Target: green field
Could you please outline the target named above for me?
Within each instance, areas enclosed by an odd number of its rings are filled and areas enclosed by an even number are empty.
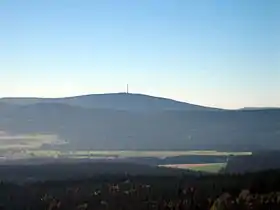
[[[0,130],[0,151],[3,150],[30,150],[39,149],[42,145],[47,144],[51,145],[54,144],[61,144],[65,143],[57,137],[59,136],[48,134],[31,134],[25,135],[27,134],[21,135],[16,135],[8,134],[2,131],[2,133]]]
[[[206,164],[177,164],[165,165],[161,165],[161,167],[174,168],[185,169],[189,169],[189,170],[205,172],[212,173],[217,173],[223,168],[226,166],[226,163],[208,163]]]
[[[52,145],[65,144],[66,142],[58,138],[58,136],[49,134],[35,134],[13,135],[0,130],[0,154],[2,157],[21,158],[56,158],[60,157],[73,158],[89,158],[93,159],[100,158],[114,158],[145,157],[164,158],[168,157],[181,156],[194,155],[201,156],[205,155],[222,156],[227,156],[231,155],[235,156],[242,155],[251,155],[251,152],[223,152],[211,150],[187,151],[135,151],[131,150],[121,151],[99,151],[89,150],[67,151],[62,152],[58,150],[44,150],[40,149],[42,145]]]

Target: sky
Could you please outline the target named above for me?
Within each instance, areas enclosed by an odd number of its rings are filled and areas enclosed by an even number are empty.
[[[127,82],[131,93],[139,93],[170,98],[181,101],[203,105],[226,108],[254,107],[258,106],[273,107],[280,107],[280,0],[127,0],[0,0],[0,97],[34,96],[39,97],[60,97],[84,94],[125,92]]]

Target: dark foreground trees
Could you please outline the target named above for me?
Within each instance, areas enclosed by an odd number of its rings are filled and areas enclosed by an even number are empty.
[[[224,210],[228,209],[239,210],[255,209],[260,210],[275,209],[280,209],[280,171],[266,171],[268,172],[255,173],[240,175],[222,175],[200,176],[140,176],[118,175],[98,176],[90,179],[57,181],[50,181],[20,184],[4,183],[0,183],[0,209],[11,210],[73,210],[105,209],[112,210],[147,210],[151,209],[194,210]]]

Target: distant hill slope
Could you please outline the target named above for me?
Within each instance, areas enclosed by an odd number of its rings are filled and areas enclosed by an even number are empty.
[[[49,99],[51,98],[4,98],[0,99],[0,103],[1,102],[19,105],[29,105],[37,103],[59,103],[86,108],[105,109],[123,110],[130,111],[153,111],[176,110],[184,110],[193,111],[200,110],[198,111],[205,110],[209,111],[212,110],[218,110],[218,109],[191,104],[177,101],[165,98],[149,96],[149,95],[136,94],[118,93],[113,93],[111,94],[96,94],[80,96],[61,98]]]
[[[0,110],[0,130],[18,134],[45,133],[57,134],[61,138],[68,141],[69,145],[64,145],[65,149],[115,150],[176,150],[199,149],[234,150],[245,150],[250,151],[258,149],[280,148],[280,110],[232,111],[183,111],[173,110],[158,112],[141,113],[124,111],[109,109],[90,109],[56,103],[40,103],[31,105],[21,106],[13,105],[12,109]]]

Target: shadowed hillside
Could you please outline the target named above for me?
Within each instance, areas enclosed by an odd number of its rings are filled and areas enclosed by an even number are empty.
[[[263,149],[276,148],[280,148],[280,110],[230,111],[167,111],[143,113],[123,111],[110,109],[89,109],[57,103],[41,103],[30,105],[13,107],[13,109],[2,111],[0,109],[0,129],[12,133],[21,134],[38,133],[57,134],[60,138],[69,142],[69,144],[62,146],[66,149],[118,150],[173,150],[196,149],[239,150],[245,150],[249,151]]]

